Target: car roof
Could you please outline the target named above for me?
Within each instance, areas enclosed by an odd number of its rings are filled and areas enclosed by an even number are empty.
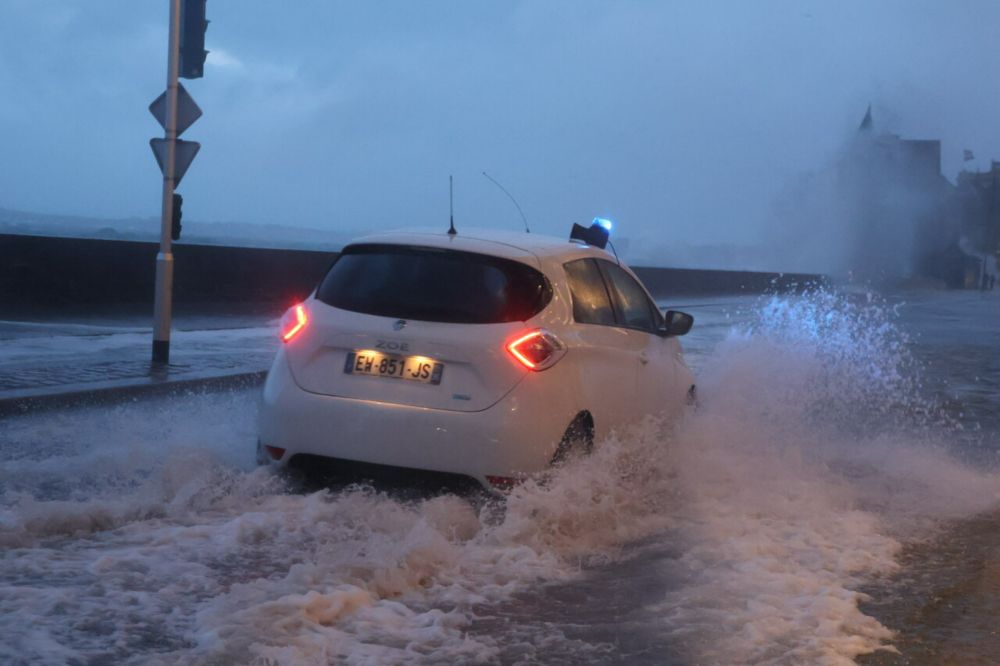
[[[575,241],[571,241],[541,234],[465,227],[454,235],[435,229],[418,229],[381,232],[354,239],[348,245],[371,243],[428,246],[480,253],[523,261],[532,258],[560,258],[591,257],[610,258],[606,251]]]

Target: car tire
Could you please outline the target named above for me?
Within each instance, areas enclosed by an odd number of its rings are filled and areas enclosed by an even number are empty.
[[[573,458],[590,454],[593,448],[594,436],[594,426],[593,419],[589,412],[581,412],[571,421],[560,442],[552,458],[552,465],[560,465]]]

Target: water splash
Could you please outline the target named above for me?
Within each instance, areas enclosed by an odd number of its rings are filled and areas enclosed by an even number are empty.
[[[940,520],[985,510],[999,504],[1000,479],[960,465],[947,451],[952,428],[921,391],[919,367],[910,352],[910,339],[894,325],[892,311],[870,297],[860,298],[819,291],[802,297],[776,297],[765,300],[718,348],[698,378],[702,409],[678,428],[671,449],[681,495],[678,536],[687,544],[677,575],[686,579],[658,608],[676,639],[689,645],[694,659],[702,663],[849,663],[857,655],[891,647],[892,632],[859,609],[864,583],[895,573],[902,541],[925,536]]]
[[[841,428],[850,424],[879,430],[928,424],[934,407],[921,392],[920,367],[910,352],[912,340],[894,324],[893,310],[870,294],[852,296],[828,291],[815,291],[803,297],[771,297],[762,301],[749,316],[749,321],[734,330],[718,348],[707,379],[714,382],[734,382],[742,391],[730,391],[764,408],[778,408],[784,419],[804,418],[827,422],[838,420]]]

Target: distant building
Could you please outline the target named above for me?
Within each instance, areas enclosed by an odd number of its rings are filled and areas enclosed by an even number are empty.
[[[875,134],[870,106],[859,127],[857,138],[841,168],[855,202],[854,214],[860,218],[853,228],[859,230],[854,256],[859,268],[856,273],[866,278],[921,277],[943,281],[949,288],[980,288],[997,270],[997,256],[1000,249],[1000,162],[993,162],[989,172],[961,172],[956,186],[941,174],[941,141],[905,139],[890,133]]]
[[[936,139],[911,139],[878,129],[870,105],[857,129],[830,161],[791,180],[775,198],[771,213],[774,243],[788,258],[785,263],[799,270],[818,270],[866,283],[914,283],[946,285],[953,288],[975,288],[991,282],[998,274],[998,253],[1000,249],[1000,162],[993,162],[988,173],[962,173],[954,184],[942,174],[942,143]],[[974,158],[970,150],[963,155],[967,161]]]
[[[956,242],[957,224],[951,209],[951,199],[954,187],[941,173],[941,141],[905,139],[887,132],[876,133],[869,107],[848,150],[837,166],[839,194],[847,202],[846,214],[852,217],[847,227],[854,234],[849,251],[852,274],[868,281],[888,281],[925,275],[929,258]]]
[[[961,172],[953,189],[949,204],[951,214],[954,218],[951,241],[947,247],[927,257],[922,268],[925,274],[943,280],[950,288],[985,288],[997,274],[997,257],[1000,250],[1000,163],[993,161],[988,172]]]
[[[961,210],[962,227],[961,232],[975,251],[995,256],[1000,248],[1000,162],[992,161],[990,170],[985,172],[970,172],[964,171],[959,174],[956,190],[956,198]]]
[[[982,278],[982,260],[963,251],[957,243],[949,246],[940,252],[927,259],[924,268],[924,275],[941,280],[947,287],[955,289],[975,289],[980,287]]]

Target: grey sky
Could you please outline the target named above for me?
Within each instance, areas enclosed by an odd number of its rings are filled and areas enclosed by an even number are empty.
[[[511,203],[479,173],[485,168],[518,198],[535,230],[562,235],[571,222],[610,215],[624,236],[698,243],[755,242],[773,197],[787,180],[830,159],[872,101],[877,124],[913,138],[943,138],[944,172],[951,178],[961,166],[962,148],[974,149],[979,166],[1000,155],[1000,39],[1000,2],[582,2],[278,2],[208,0],[210,57],[204,79],[184,83],[206,113],[184,136],[204,145],[182,185],[186,218],[365,229],[446,223],[448,173],[455,174],[457,223],[516,228],[520,221]],[[164,88],[167,0],[0,0],[0,206],[42,212],[114,217],[158,215],[161,182],[147,140],[163,133],[145,108]]]

